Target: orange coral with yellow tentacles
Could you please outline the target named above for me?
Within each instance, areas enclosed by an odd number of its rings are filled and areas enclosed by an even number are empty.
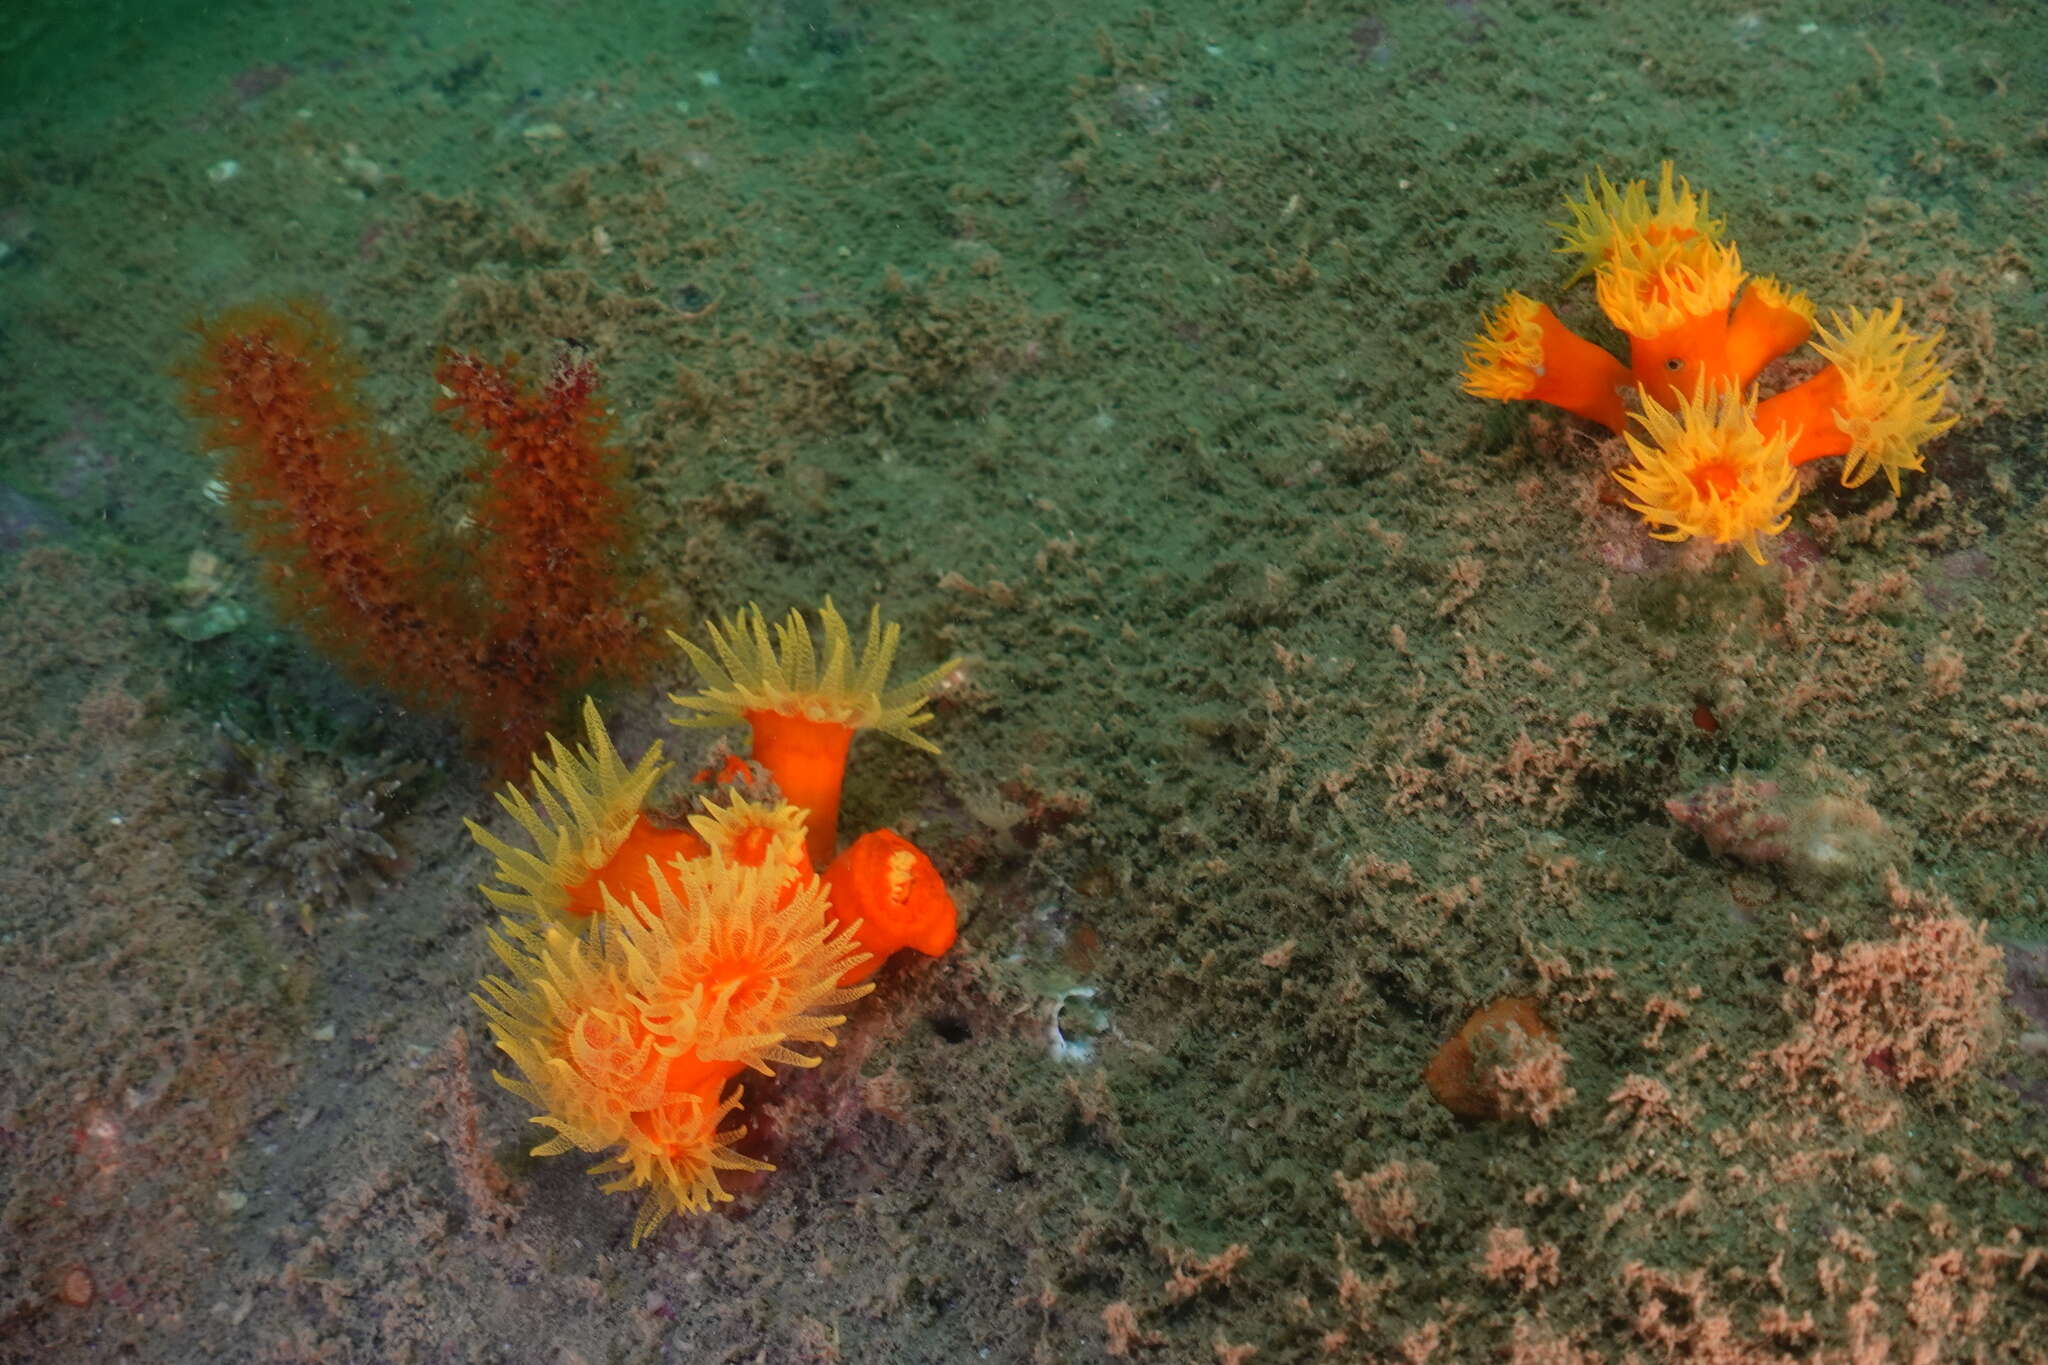
[[[672,632],[671,639],[688,657],[706,685],[697,693],[670,695],[681,711],[671,722],[683,726],[725,725],[744,720],[752,731],[755,758],[767,768],[786,798],[806,812],[810,856],[815,864],[828,863],[837,850],[837,821],[846,760],[854,735],[870,728],[934,754],[938,747],[917,731],[933,718],[925,706],[934,685],[960,662],[953,659],[910,681],[892,686],[887,681],[901,629],[896,623],[883,624],[878,606],[870,611],[864,645],[856,652],[845,622],[827,598],[818,614],[825,641],[821,668],[809,626],[795,609],[771,628],[757,605],[729,619],[707,623],[708,651]]]
[[[713,850],[651,872],[652,903],[636,898],[630,915],[606,890],[603,928],[585,937],[555,925],[533,930],[508,921],[491,943],[511,977],[488,977],[478,998],[498,1045],[521,1075],[498,1080],[539,1110],[533,1121],[556,1134],[534,1154],[557,1154],[573,1148],[613,1154],[595,1171],[618,1174],[606,1189],[646,1189],[634,1242],[674,1211],[699,1211],[731,1198],[719,1181],[720,1171],[772,1169],[733,1149],[744,1128],[721,1126],[741,1101],[727,1086],[744,1068],[772,1076],[773,1065],[816,1066],[818,1057],[797,1047],[833,1045],[843,1014],[831,1012],[872,988],[840,984],[845,974],[866,960],[848,927],[829,918],[823,884],[814,875],[787,896],[779,869],[743,866]]]
[[[1631,496],[1627,505],[1644,516],[1658,539],[1682,540],[1694,537],[1740,546],[1761,564],[1758,537],[1782,531],[1797,490],[1788,433],[1766,436],[1758,427],[1754,409],[1731,384],[1667,410],[1646,394],[1640,419],[1648,439],[1624,436],[1637,463],[1614,476]]]
[[[534,1121],[553,1133],[534,1153],[604,1152],[605,1189],[644,1191],[634,1243],[674,1212],[700,1212],[731,1198],[724,1175],[771,1170],[769,1163],[741,1151],[742,1072],[813,1066],[882,961],[903,948],[938,957],[955,941],[958,912],[940,874],[923,852],[890,830],[870,831],[818,873],[811,857],[820,827],[814,813],[788,801],[760,801],[731,789],[703,801],[682,827],[650,815],[651,795],[666,770],[658,742],[631,765],[619,756],[593,703],[584,703],[582,745],[548,737],[550,756],[534,758],[532,796],[511,788],[497,799],[525,836],[518,844],[470,823],[471,834],[496,858],[496,883],[482,889],[505,916],[490,939],[507,974],[486,978],[477,999],[515,1073],[498,1081],[536,1107]],[[827,663],[821,677],[808,657],[809,633],[767,652],[783,702],[795,710],[864,716],[878,727],[906,734],[931,718],[923,709],[927,680],[882,691],[897,630],[871,619],[868,648],[854,661],[843,623],[826,605]],[[766,684],[744,666],[725,679],[758,697]],[[842,760],[852,731],[833,746]],[[835,818],[839,775],[829,783]],[[807,707],[806,687],[824,699]]]
[[[1511,291],[1465,352],[1464,390],[1478,397],[1545,402],[1626,435],[1636,463],[1614,475],[1660,538],[1737,545],[1762,563],[1760,538],[1783,529],[1798,486],[1792,470],[1815,459],[1842,456],[1842,484],[1856,488],[1881,469],[1897,495],[1902,471],[1920,470],[1924,445],[1955,422],[1938,416],[1948,372],[1933,359],[1940,333],[1924,338],[1903,327],[1899,301],[1887,311],[1850,312],[1816,333],[1812,301],[1771,278],[1751,276],[1700,196],[1664,162],[1654,203],[1645,182],[1585,184],[1583,201],[1568,200],[1561,252],[1581,258],[1572,282],[1591,274],[1601,311],[1628,340],[1628,363],[1569,330],[1547,306]],[[1810,340],[1828,365],[1811,379],[1765,400],[1749,392],[1766,366]]]

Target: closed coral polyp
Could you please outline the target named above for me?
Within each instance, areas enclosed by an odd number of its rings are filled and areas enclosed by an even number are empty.
[[[1507,995],[1474,1012],[1439,1049],[1424,1072],[1424,1082],[1439,1102],[1460,1117],[1478,1120],[1524,1118],[1541,1127],[1575,1094],[1563,1084],[1565,1054],[1532,999]]]
[[[957,910],[940,874],[923,851],[890,830],[876,830],[858,839],[828,869],[824,877],[831,891],[834,913],[850,925],[860,947],[873,956],[841,979],[845,985],[867,979],[895,952],[909,947],[926,956],[939,957],[951,948],[957,935]]]

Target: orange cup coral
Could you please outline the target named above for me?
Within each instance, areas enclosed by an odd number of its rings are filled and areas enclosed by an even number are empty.
[[[855,924],[853,931],[861,947],[872,956],[867,963],[854,967],[842,980],[844,985],[866,980],[895,952],[907,948],[935,958],[950,950],[957,935],[957,909],[939,873],[922,850],[888,829],[870,832],[854,842],[823,874],[837,913]]]
[[[1897,495],[1900,472],[1921,469],[1923,447],[1956,420],[1938,417],[1948,373],[1933,358],[1941,334],[1923,338],[1902,327],[1899,301],[1888,312],[1850,313],[1819,334],[1814,348],[1831,363],[1812,379],[1766,400],[1742,397],[1770,362],[1797,349],[1815,334],[1812,301],[1772,279],[1747,274],[1735,245],[1721,240],[1723,225],[1666,162],[1653,204],[1646,182],[1584,184],[1584,201],[1568,200],[1562,252],[1582,258],[1573,280],[1592,274],[1602,313],[1629,339],[1628,364],[1569,330],[1547,307],[1511,291],[1465,352],[1464,390],[1478,397],[1545,402],[1623,434],[1635,420],[1649,439],[1628,438],[1638,464],[1616,474],[1659,538],[1738,545],[1761,563],[1760,537],[1782,530],[1798,487],[1777,465],[1795,466],[1830,456],[1844,456],[1842,483],[1853,489],[1881,469]]]
[[[1617,430],[1628,420],[1621,396],[1631,381],[1630,371],[1603,349],[1571,332],[1547,306],[1512,290],[1467,352],[1465,390],[1476,396],[1506,401],[1523,400],[1543,402]]]
[[[836,851],[839,807],[848,752],[855,733],[872,728],[933,754],[939,748],[916,731],[933,718],[925,705],[934,686],[960,662],[956,658],[906,683],[890,687],[886,680],[898,645],[900,626],[882,623],[879,606],[871,610],[864,644],[856,654],[845,623],[828,598],[818,614],[825,641],[822,670],[809,628],[795,609],[771,630],[758,606],[751,606],[729,620],[708,622],[709,652],[672,633],[671,638],[692,662],[705,686],[694,695],[672,694],[670,700],[684,711],[671,722],[683,726],[725,725],[744,720],[753,732],[753,756],[770,772],[787,800],[807,813],[809,852],[814,865],[828,864]]]
[[[1631,496],[1628,506],[1645,516],[1655,538],[1678,541],[1697,536],[1717,543],[1741,545],[1758,564],[1764,562],[1757,537],[1782,531],[1798,489],[1789,453],[1794,434],[1781,430],[1767,437],[1758,425],[1755,404],[1745,403],[1736,387],[1728,385],[1711,392],[1700,392],[1669,411],[1645,394],[1640,420],[1648,439],[1640,440],[1631,432],[1624,437],[1638,464],[1614,475]]]
[[[587,938],[556,926],[529,928],[508,922],[491,944],[511,976],[486,978],[477,999],[498,1044],[522,1077],[496,1079],[540,1110],[532,1121],[556,1133],[534,1153],[613,1152],[594,1172],[618,1175],[605,1189],[647,1189],[633,1235],[635,1244],[673,1211],[700,1211],[730,1198],[718,1179],[720,1171],[773,1169],[733,1149],[744,1128],[721,1126],[740,1102],[727,1083],[744,1068],[773,1075],[773,1064],[816,1066],[818,1058],[797,1046],[832,1046],[845,1015],[834,1011],[872,988],[840,984],[844,975],[865,960],[847,928],[829,919],[827,893],[815,876],[786,896],[781,870],[742,866],[713,851],[652,874],[653,903],[638,902],[630,915],[607,893],[603,929]]]
[[[533,845],[518,847],[470,822],[471,835],[495,856],[497,883],[483,890],[506,915],[490,941],[508,974],[485,979],[476,998],[517,1076],[497,1080],[536,1107],[535,1122],[553,1131],[536,1156],[577,1149],[609,1155],[593,1172],[613,1177],[604,1189],[646,1191],[633,1233],[635,1244],[672,1212],[698,1212],[731,1198],[720,1175],[773,1169],[738,1150],[739,1073],[818,1064],[816,1049],[834,1046],[845,1006],[874,989],[866,983],[882,959],[906,946],[936,956],[951,946],[957,929],[953,900],[927,856],[889,830],[863,836],[821,878],[809,853],[815,830],[798,805],[760,803],[732,790],[705,801],[683,829],[650,820],[647,802],[665,770],[658,742],[630,766],[619,756],[594,705],[585,702],[585,743],[574,748],[550,736],[551,759],[535,757],[532,799],[512,788],[497,799]],[[863,656],[862,679],[885,672],[893,635]],[[919,700],[876,703],[900,723],[917,724]]]
[[[775,869],[782,887],[791,888],[810,879],[815,869],[808,852],[806,823],[802,809],[785,802],[772,806],[751,801],[739,793],[727,791],[722,798],[705,798],[700,814],[690,816],[690,824],[703,847],[716,851],[738,865]]]
[[[1686,179],[1674,180],[1673,164],[1662,162],[1656,207],[1649,203],[1647,183],[1638,179],[1618,188],[1599,170],[1597,189],[1592,180],[1583,181],[1584,202],[1565,200],[1572,222],[1550,224],[1564,234],[1557,253],[1581,256],[1581,264],[1566,283],[1571,284],[1605,266],[1657,258],[1695,240],[1718,241],[1725,225],[1709,217],[1707,195],[1695,195]]]
[[[629,769],[617,755],[594,703],[586,698],[582,714],[588,743],[572,749],[550,734],[553,763],[535,756],[532,783],[540,810],[515,786],[496,796],[499,804],[534,842],[534,849],[515,848],[472,821],[464,822],[475,840],[497,857],[497,876],[504,886],[482,888],[492,903],[524,923],[573,925],[600,911],[606,894],[624,903],[637,895],[651,900],[650,869],[665,858],[702,852],[703,841],[688,831],[658,828],[644,814],[647,797],[666,769],[658,741]]]
[[[1524,1119],[1541,1128],[1576,1095],[1564,1082],[1566,1055],[1532,999],[1507,995],[1472,1013],[1434,1055],[1423,1073],[1424,1083],[1440,1104],[1462,1118],[1477,1120]]]
[[[1895,496],[1901,492],[1900,471],[1922,470],[1921,447],[1954,424],[1956,417],[1938,418],[1941,388],[1948,374],[1933,359],[1933,340],[1915,336],[1900,325],[1901,304],[1896,300],[1888,313],[1850,309],[1845,320],[1835,316],[1833,331],[1822,329],[1814,349],[1831,363],[1812,378],[1759,404],[1757,419],[1762,427],[1794,433],[1791,459],[1795,465],[1835,455],[1845,456],[1842,484],[1853,489],[1882,469]]]

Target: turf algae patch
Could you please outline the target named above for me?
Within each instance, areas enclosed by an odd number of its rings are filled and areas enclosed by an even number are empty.
[[[305,980],[280,959],[256,915],[218,903],[205,891],[192,768],[205,738],[149,681],[157,642],[148,615],[133,610],[146,586],[63,550],[36,548],[14,561],[0,585],[0,647],[10,662],[0,693],[0,807],[9,833],[0,890],[10,908],[0,985],[8,1001],[0,1077],[10,1180],[0,1219],[0,1338],[22,1359],[108,1350],[145,1351],[179,1322],[207,1311],[250,1180],[234,1156],[254,1126],[277,1107],[293,1072],[291,1032],[304,1015]]]

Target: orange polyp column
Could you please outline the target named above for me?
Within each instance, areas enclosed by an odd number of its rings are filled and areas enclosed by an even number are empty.
[[[1620,431],[1627,420],[1622,394],[1633,386],[1628,369],[1602,348],[1576,335],[1546,306],[1512,291],[1489,317],[1482,332],[1465,351],[1464,391],[1496,401],[1540,401]]]
[[[607,890],[621,906],[630,905],[636,897],[651,913],[659,903],[647,865],[649,857],[662,867],[677,857],[699,857],[707,850],[704,842],[690,830],[665,828],[652,824],[644,814],[636,818],[633,828],[606,864],[567,891],[567,912],[584,917],[600,913],[604,909],[603,894]]]
[[[813,720],[771,711],[748,711],[744,714],[753,734],[753,757],[766,768],[781,790],[783,799],[805,811],[807,851],[814,866],[829,864],[836,849],[839,808],[847,757],[854,729],[842,723]]]
[[[1525,398],[1543,402],[1597,422],[1618,433],[1628,421],[1621,394],[1633,385],[1629,370],[1604,349],[1572,332],[1545,306],[1537,314],[1543,346],[1542,369]]]
[[[1768,437],[1794,427],[1800,432],[1789,453],[1789,460],[1795,467],[1813,460],[1847,454],[1851,444],[1850,436],[1841,430],[1834,412],[1845,396],[1841,372],[1831,364],[1811,378],[1757,405],[1756,426]]]
[[[1781,291],[1763,281],[1752,281],[1741,297],[1729,322],[1725,348],[1728,377],[1745,389],[1768,363],[1805,343],[1813,332],[1810,314],[1781,300]]]
[[[1667,408],[1702,391],[1702,384],[1710,389],[1726,383],[1731,378],[1726,350],[1728,325],[1725,313],[1716,312],[1687,321],[1654,337],[1631,337],[1630,362],[1633,382],[1649,397]]]

